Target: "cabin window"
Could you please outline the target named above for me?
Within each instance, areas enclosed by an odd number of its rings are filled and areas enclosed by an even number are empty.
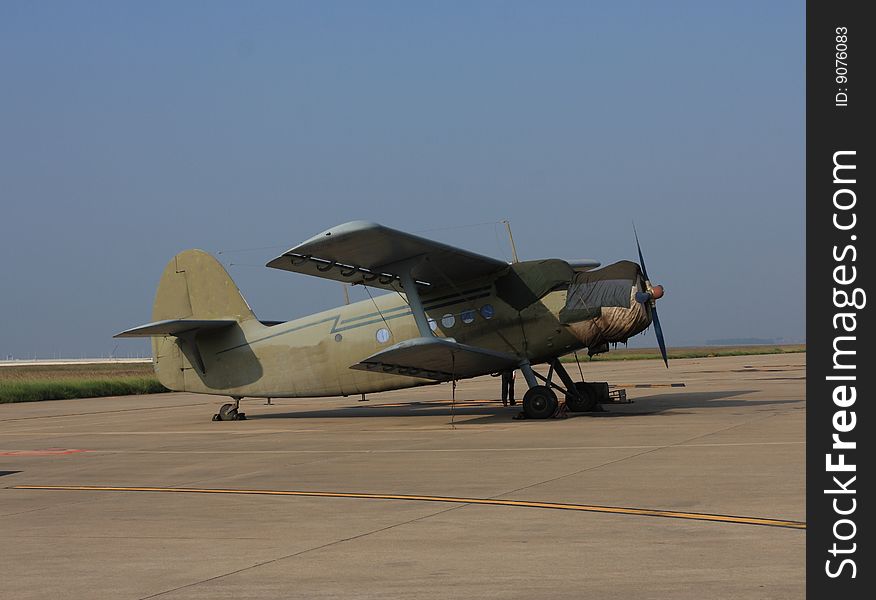
[[[456,320],[454,314],[447,314],[443,315],[441,321],[442,327],[447,328],[452,328],[455,324]]]
[[[483,318],[487,320],[493,318],[494,314],[494,307],[490,304],[486,304],[481,307],[480,312]]]
[[[386,328],[379,328],[376,333],[376,338],[379,343],[383,344],[387,343],[390,339],[391,335],[390,331]]]
[[[334,339],[336,342],[340,342],[341,341],[343,337],[341,333],[337,333],[334,337]]]
[[[474,322],[475,318],[475,311],[470,309],[462,312],[460,316],[463,323],[470,324]]]

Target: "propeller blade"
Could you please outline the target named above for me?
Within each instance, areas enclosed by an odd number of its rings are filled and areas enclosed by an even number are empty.
[[[652,306],[652,319],[658,343],[665,366],[668,368],[668,359],[666,347],[662,329],[657,313],[656,306]]]
[[[635,226],[633,223],[634,235],[636,240],[639,259],[643,274],[646,281],[650,280],[648,276],[643,256],[636,230]]]
[[[653,291],[649,290],[650,294],[649,300],[651,304],[652,321],[660,350],[665,365],[668,369],[668,358],[665,341],[661,325],[658,316],[656,306],[654,300],[663,296],[663,290],[662,286],[655,286],[654,290],[659,289],[659,295],[654,295]],[[647,272],[642,252],[634,222],[633,224],[634,234],[636,241],[638,254],[642,273],[646,281],[650,282]],[[637,299],[639,298],[639,294],[637,294]]]

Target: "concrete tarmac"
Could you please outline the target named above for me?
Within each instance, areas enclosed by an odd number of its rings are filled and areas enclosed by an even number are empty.
[[[581,363],[584,379],[624,385],[633,403],[607,406],[605,412],[540,421],[511,420],[520,407],[501,407],[497,377],[460,381],[453,403],[449,384],[371,395],[362,403],[359,398],[244,400],[248,421],[211,422],[223,398],[182,393],[0,405],[0,546],[4,550],[0,598],[126,599],[323,598],[797,598],[804,596],[804,492],[805,354],[674,360],[669,371],[658,361]],[[319,496],[251,493],[264,491],[339,494]],[[578,366],[568,368],[578,380]]]

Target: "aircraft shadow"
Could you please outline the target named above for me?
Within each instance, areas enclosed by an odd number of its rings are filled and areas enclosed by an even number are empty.
[[[630,404],[623,404],[607,405],[605,412],[595,413],[589,413],[588,416],[599,417],[614,417],[652,415],[658,415],[667,413],[680,414],[686,409],[701,408],[714,408],[753,407],[799,403],[801,400],[747,400],[736,397],[754,392],[758,390],[734,390],[732,391],[697,392],[682,392],[667,394],[657,394],[635,398],[634,402]]]
[[[451,410],[450,405],[443,402],[423,402],[401,403],[390,406],[382,406],[377,402],[372,406],[367,405],[320,410],[275,413],[247,416],[248,419],[295,418],[340,418],[444,416],[470,417],[474,415],[487,419],[502,421],[508,421],[521,410],[520,405],[513,407],[503,407],[498,399],[494,406],[485,402],[481,405],[475,407],[458,405]]]
[[[470,402],[462,401],[452,408],[446,401],[435,402],[385,403],[375,400],[373,404],[366,404],[319,410],[297,411],[251,415],[250,419],[283,419],[332,418],[440,416],[466,418],[465,423],[508,422],[523,409],[519,403],[513,407],[503,407],[500,402],[479,401],[474,407]],[[748,400],[735,398],[757,390],[734,390],[709,392],[681,392],[669,394],[656,394],[636,398],[634,403],[604,405],[604,411],[585,413],[569,413],[569,418],[608,418],[668,414],[678,414],[686,409],[703,408],[754,407],[796,403],[800,400]]]

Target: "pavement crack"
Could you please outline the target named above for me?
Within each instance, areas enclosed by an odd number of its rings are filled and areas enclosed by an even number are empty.
[[[746,421],[705,433],[677,442],[651,448],[620,458],[577,470],[573,472],[551,478],[507,491],[501,493],[490,497],[494,499],[545,484],[550,483],[566,478],[614,464],[639,457],[643,455],[669,448],[683,446],[693,441],[723,432],[755,422],[759,422],[781,413],[775,412],[773,414]]]
[[[138,600],[147,600],[192,587],[217,580],[264,566],[276,563],[347,542],[353,541],[409,524],[425,520],[438,515],[462,508],[470,505],[464,504],[441,510],[409,520],[386,526],[345,538],[339,539],[293,553],[257,563],[221,574],[150,595],[142,597]]]

